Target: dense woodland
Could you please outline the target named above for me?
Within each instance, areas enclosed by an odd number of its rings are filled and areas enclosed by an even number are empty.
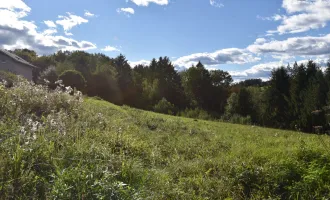
[[[58,80],[62,80],[63,84],[72,86],[89,96],[98,97],[119,105],[128,105],[134,107],[163,113],[203,119],[219,119],[239,123],[249,123],[262,126],[277,128],[297,130],[307,132],[324,131],[328,129],[327,111],[330,99],[330,62],[324,72],[312,60],[305,64],[282,67],[273,70],[270,79],[266,82],[256,79],[235,83],[229,73],[221,70],[207,70],[203,64],[199,63],[184,71],[176,71],[168,57],[162,57],[152,60],[149,66],[138,65],[132,69],[124,55],[120,55],[114,59],[102,54],[91,54],[80,51],[71,52],[67,51],[60,51],[50,56],[39,56],[33,51],[25,49],[18,49],[13,52],[41,69],[35,72],[34,81],[40,84],[47,84],[51,88],[56,88]]]

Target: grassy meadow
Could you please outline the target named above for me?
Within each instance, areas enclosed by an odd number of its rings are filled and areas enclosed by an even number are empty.
[[[42,86],[37,86],[23,81],[10,88],[0,87],[0,199],[158,199],[328,199],[330,195],[330,138],[324,135],[315,135],[265,128],[183,118],[148,112],[124,106],[120,107],[110,103],[92,98],[84,98],[78,93],[72,91],[58,90],[50,92]]]

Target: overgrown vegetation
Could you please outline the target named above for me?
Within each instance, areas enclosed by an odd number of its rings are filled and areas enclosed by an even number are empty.
[[[59,82],[58,89],[50,90],[45,86],[32,84],[20,79],[10,88],[0,85],[0,198],[5,199],[212,199],[326,199],[330,197],[330,167],[329,136],[311,135],[287,131],[191,119],[153,113],[124,106],[120,107],[96,98],[83,98],[79,92],[73,92],[71,88],[64,88]]]
[[[65,85],[76,87],[85,94],[92,97],[96,96],[118,105],[126,105],[142,109],[164,113],[204,119],[221,119],[236,123],[251,123],[257,125],[283,129],[300,130],[306,132],[325,132],[329,127],[326,114],[329,100],[330,76],[330,63],[328,63],[324,73],[312,60],[305,64],[282,67],[273,70],[269,81],[265,82],[259,79],[252,79],[233,84],[233,80],[229,73],[221,70],[209,70],[200,62],[186,70],[178,72],[167,56],[152,60],[148,66],[139,65],[132,68],[124,56],[120,55],[115,58],[110,58],[102,54],[91,54],[79,51],[74,52],[60,51],[52,55],[38,57],[34,51],[24,49],[13,52],[40,67],[40,72],[34,75],[43,81],[49,76],[49,88],[54,86],[54,78],[63,79]],[[62,75],[69,72],[75,72],[67,77]],[[51,68],[47,66],[56,66]]]

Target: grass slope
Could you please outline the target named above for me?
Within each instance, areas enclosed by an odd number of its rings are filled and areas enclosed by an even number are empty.
[[[159,114],[126,107],[119,107],[106,102],[89,99],[86,103],[90,110],[102,113],[114,128],[107,134],[102,134],[101,139],[117,140],[123,156],[129,160],[129,172],[133,171],[126,182],[133,186],[147,191],[146,196],[155,199],[223,199],[228,198],[239,199],[250,198],[257,199],[270,197],[275,198],[290,199],[325,197],[329,197],[329,156],[328,152],[329,140],[328,136],[311,135],[289,131],[208,121],[189,119]],[[115,142],[109,142],[106,149],[115,149]]]
[[[14,110],[0,108],[1,114],[10,117],[3,118],[0,124],[0,199],[7,199],[248,199],[325,199],[330,196],[330,172],[329,137],[257,127],[198,120],[163,115],[127,107],[120,107],[104,101],[88,98],[76,109],[66,109],[66,113],[55,106],[74,101],[65,95],[60,99],[69,98],[60,104],[42,103],[44,100],[32,105],[32,101],[38,101],[44,93],[40,97],[27,103],[32,97],[17,101],[23,103],[13,106]],[[29,109],[23,112],[21,108],[36,108],[45,110],[38,119],[44,128],[37,129],[31,137],[26,133],[18,134],[22,127],[22,117],[15,118],[13,114],[20,112],[20,116],[31,114],[36,109]],[[14,89],[6,91],[0,88],[0,93],[8,98],[0,97],[0,105],[11,105],[10,98],[27,95],[38,96],[27,89]],[[57,129],[51,128],[54,123]],[[54,109],[60,110],[54,114]],[[64,127],[65,131],[58,127]],[[47,113],[47,109],[52,111]]]

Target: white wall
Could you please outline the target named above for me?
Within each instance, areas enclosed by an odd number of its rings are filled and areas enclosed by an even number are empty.
[[[32,80],[32,68],[23,64],[16,62],[11,58],[7,56],[0,53],[0,70],[6,70],[15,74],[23,76],[30,81]]]

